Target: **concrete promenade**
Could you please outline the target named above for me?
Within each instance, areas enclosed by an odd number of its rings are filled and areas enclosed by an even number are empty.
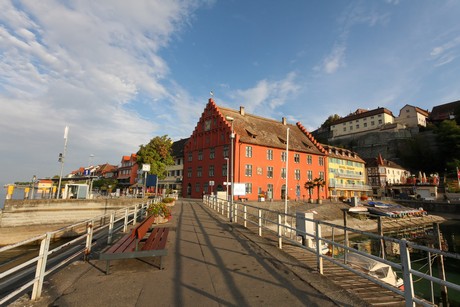
[[[44,284],[44,295],[38,302],[31,302],[24,298],[14,302],[11,306],[338,306],[365,306],[365,304],[330,282],[324,277],[303,266],[299,262],[270,244],[265,240],[238,225],[231,225],[204,206],[199,200],[178,200],[173,208],[173,218],[167,244],[169,254],[164,258],[165,270],[158,270],[159,259],[135,259],[111,261],[111,275],[105,275],[105,262],[98,260],[97,249],[89,262],[78,261],[49,277]]]

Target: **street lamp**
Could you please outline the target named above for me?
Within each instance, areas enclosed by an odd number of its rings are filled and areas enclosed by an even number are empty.
[[[231,145],[231,164],[230,168],[231,184],[231,191],[230,210],[230,222],[233,222],[233,210],[234,190],[234,179],[233,175],[234,163],[234,156],[233,152],[234,142],[235,137],[233,124],[234,120],[234,118],[229,116],[226,116],[226,120],[231,122],[231,133],[230,137]]]
[[[229,199],[228,191],[229,181],[229,158],[227,157],[223,158],[226,160],[226,178],[227,176],[226,183],[226,196],[228,202]]]
[[[35,174],[32,179],[31,193],[29,198],[32,199],[34,199],[34,193],[36,178]]]

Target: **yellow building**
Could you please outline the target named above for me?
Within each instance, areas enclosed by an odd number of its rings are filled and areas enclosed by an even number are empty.
[[[354,197],[354,196],[359,197],[363,195],[367,195],[372,189],[367,183],[366,168],[365,161],[354,152],[347,149],[322,144],[328,155],[328,184],[329,194],[332,199],[338,199]]]

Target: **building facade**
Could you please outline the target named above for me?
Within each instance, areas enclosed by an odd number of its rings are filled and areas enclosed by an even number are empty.
[[[231,195],[231,187],[225,184],[232,181],[240,186],[244,184],[245,195],[239,195],[249,200],[258,200],[261,196],[268,200],[283,200],[286,194],[289,199],[299,199],[306,197],[307,191],[304,187],[305,182],[317,178],[326,179],[327,161],[326,151],[300,123],[294,125],[288,124],[284,118],[280,122],[246,113],[244,107],[240,107],[239,111],[217,106],[210,98],[191,136],[184,149],[184,172],[182,192],[184,197],[199,198],[203,195],[228,190]],[[327,186],[320,190],[320,198],[327,198]],[[319,197],[315,189],[315,197]]]
[[[429,113],[429,112],[420,108],[406,104],[403,108],[401,108],[399,115],[395,120],[396,123],[400,123],[405,125],[406,127],[410,127],[410,128],[419,126],[426,127],[427,117],[428,119]]]
[[[118,168],[117,175],[118,184],[125,189],[130,187],[138,182],[138,172],[137,155],[133,153],[129,156],[122,156],[120,167]]]
[[[359,109],[353,113],[336,121],[334,121],[330,128],[333,138],[377,130],[386,124],[394,122],[394,117],[391,111],[385,108],[380,108],[369,110]]]
[[[410,177],[410,172],[406,170],[399,165],[391,161],[382,158],[382,157],[379,153],[378,158],[366,159],[366,166],[368,178],[368,183],[371,185],[372,189],[373,196],[380,197],[390,196],[389,191],[391,186],[397,184],[401,184],[406,183],[406,179]]]
[[[328,180],[329,194],[332,199],[341,199],[355,197],[353,196],[360,197],[365,195],[369,195],[372,189],[367,183],[367,177],[365,161],[359,157],[357,153],[356,153],[347,149],[322,144],[328,155]]]
[[[185,145],[189,139],[188,138],[173,142],[171,148],[171,155],[174,160],[174,165],[168,166],[166,167],[166,171],[167,175],[163,180],[159,180],[159,189],[167,192],[171,190],[176,193],[180,195],[182,191],[182,185],[184,165],[184,149]]]

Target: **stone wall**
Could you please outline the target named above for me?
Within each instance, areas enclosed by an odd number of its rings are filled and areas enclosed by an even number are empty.
[[[42,200],[6,200],[3,208],[0,212],[0,228],[33,225],[48,225],[69,223],[70,224],[89,219],[118,210],[122,208],[134,206],[142,203],[147,200],[132,198],[111,198],[109,199],[77,200],[74,199],[70,200],[50,199]]]

